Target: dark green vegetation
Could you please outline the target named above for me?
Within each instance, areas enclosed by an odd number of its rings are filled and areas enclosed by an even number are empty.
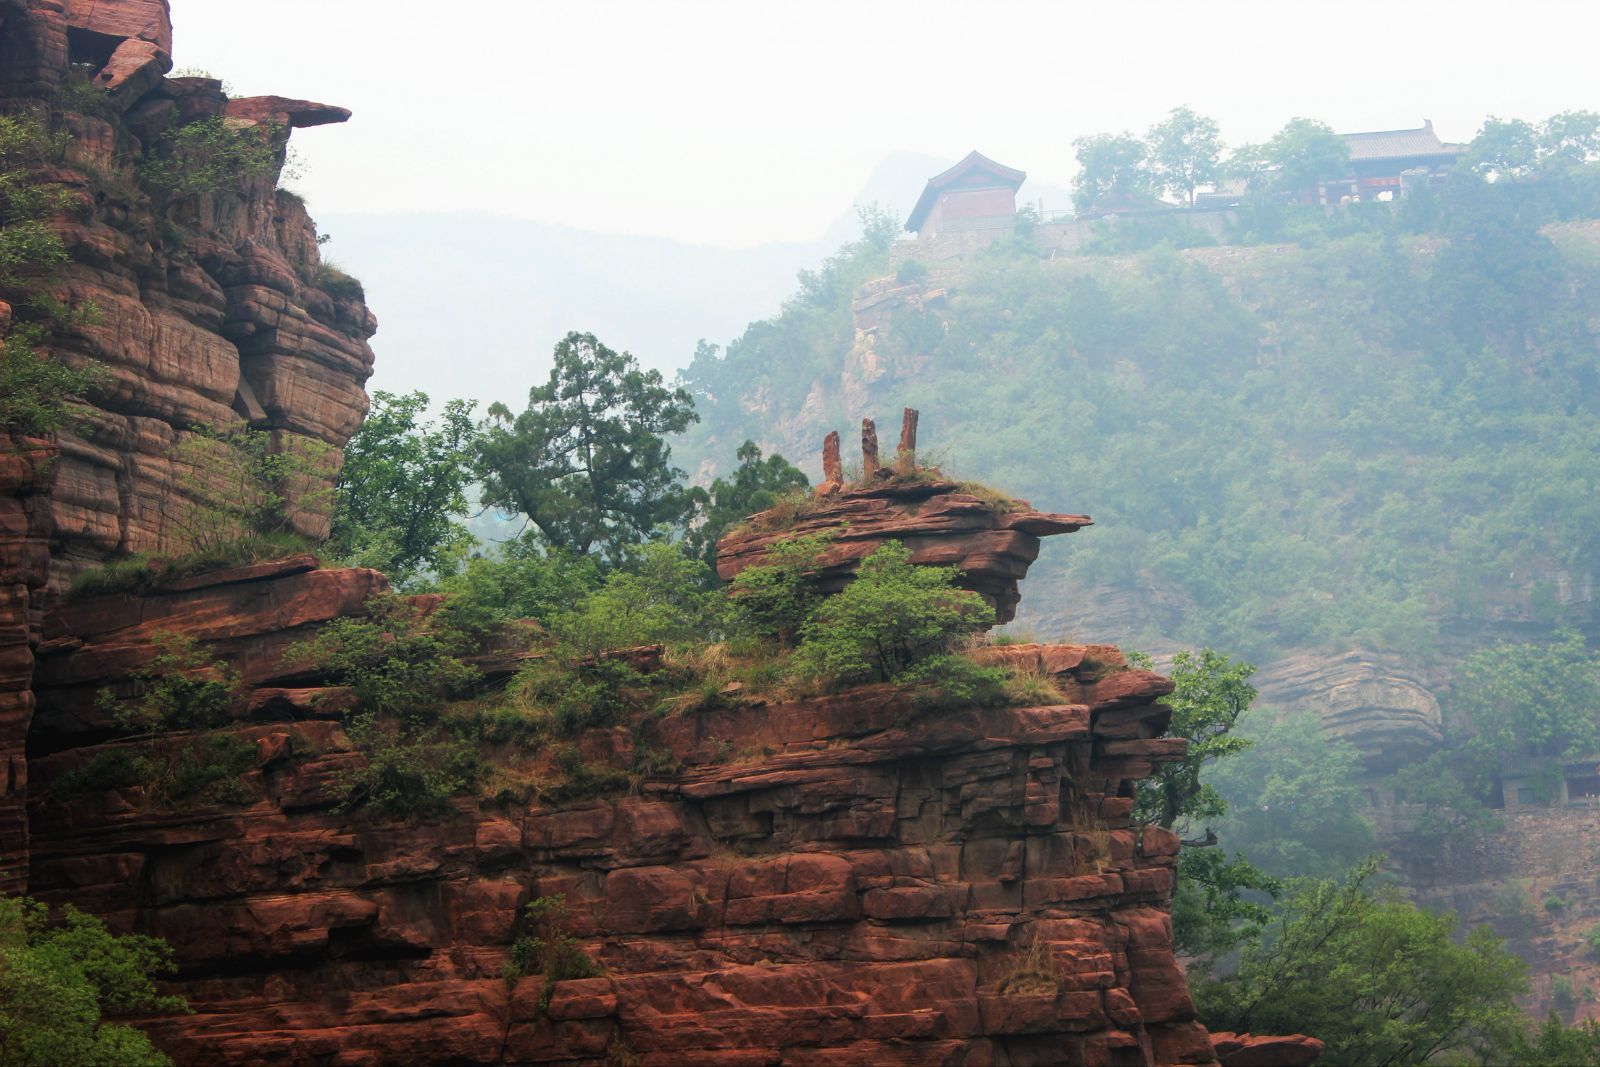
[[[484,503],[527,517],[551,547],[586,555],[592,550],[613,563],[662,524],[683,524],[692,512],[693,502],[679,484],[683,472],[672,469],[665,434],[682,433],[697,417],[687,391],[664,387],[659,371],[642,371],[630,355],[606,348],[591,334],[572,333],[556,346],[554,366],[547,384],[530,390],[528,408],[515,416],[503,404],[492,405],[480,448]]]
[[[458,521],[470,511],[466,493],[472,474],[466,462],[479,434],[471,418],[472,402],[454,401],[446,404],[437,424],[419,422],[429,403],[427,395],[417,392],[399,396],[380,391],[373,394],[371,411],[347,448],[337,484],[333,531],[327,548],[337,556],[384,571],[396,585],[404,585],[420,572],[449,573],[474,540]]]
[[[93,1064],[108,1067],[148,1067],[170,1063],[139,1030],[105,1019],[187,1011],[183,998],[158,995],[151,979],[170,970],[170,951],[163,942],[138,935],[113,936],[99,920],[68,906],[53,921],[44,905],[25,898],[0,897],[0,1067],[36,1067],[43,1064]]]
[[[1376,891],[1369,885],[1377,864],[1367,862],[1345,878],[1293,882],[1266,938],[1244,949],[1231,975],[1195,984],[1194,992],[1201,1016],[1211,1028],[1245,1032],[1312,1032],[1327,1042],[1325,1064],[1383,1067],[1423,1063],[1447,1053],[1480,1063],[1506,1063],[1526,1024],[1513,998],[1526,989],[1526,967],[1485,928],[1476,929],[1456,941],[1454,914],[1432,915],[1404,901],[1394,891]]]
[[[0,323],[0,431],[32,436],[51,433],[69,421],[71,404],[95,385],[100,376],[93,367],[77,367],[39,354],[53,330],[93,314],[93,308],[67,309],[45,293],[42,287],[55,267],[67,259],[61,239],[48,227],[48,220],[69,205],[62,187],[34,180],[34,169],[59,157],[64,143],[35,120],[22,116],[0,115],[0,299],[10,304],[10,313]]]

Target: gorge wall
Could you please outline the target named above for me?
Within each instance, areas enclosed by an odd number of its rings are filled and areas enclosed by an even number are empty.
[[[283,669],[274,653],[324,620],[359,611],[381,576],[295,562],[208,577],[200,588],[71,602],[49,613],[35,686],[40,703],[31,741],[32,895],[70,902],[172,943],[194,1015],[148,1020],[151,1033],[182,1062],[511,1062],[1100,1064],[1211,1063],[1214,1055],[1172,953],[1169,908],[1178,841],[1168,831],[1130,826],[1131,785],[1185,745],[1164,737],[1166,680],[1125,666],[1111,646],[1012,646],[995,652],[1055,677],[1071,699],[1060,706],[919,712],[898,689],[876,685],[800,702],[733,706],[583,734],[577,746],[598,763],[626,767],[634,744],[650,744],[683,764],[681,773],[642,779],[635,792],[561,804],[504,805],[462,796],[448,817],[407,823],[341,809],[340,772],[359,758],[340,723],[340,706]],[[83,773],[127,746],[95,698],[155,655],[150,639],[165,630],[196,638],[240,670],[251,689],[227,734],[245,743],[246,768],[228,800],[171,803],[141,787],[85,788]],[[563,894],[573,935],[605,973],[543,987],[542,977],[502,977],[526,903]]]
[[[277,169],[177,197],[153,197],[141,173],[176,129],[203,123],[265,143],[280,166],[291,129],[348,118],[341,109],[276,96],[228,100],[212,78],[171,78],[171,27],[162,0],[0,0],[0,111],[29,113],[65,136],[63,152],[37,175],[69,192],[70,208],[53,223],[70,256],[50,284],[62,303],[89,313],[55,336],[45,357],[105,369],[83,418],[54,439],[0,439],[0,890],[76,907],[170,943],[191,1014],[135,1020],[181,1063],[1101,1064],[1310,1062],[1320,1049],[1313,1039],[1212,1039],[1197,1021],[1170,938],[1177,837],[1130,821],[1135,784],[1186,747],[1165,734],[1167,680],[1129,667],[1112,645],[1015,645],[985,654],[1052,681],[1062,701],[1032,707],[922,707],[904,689],[878,684],[776,703],[731,692],[700,708],[580,731],[566,749],[596,782],[562,796],[461,790],[438,815],[385,817],[353,795],[350,774],[370,758],[351,733],[355,695],[285,653],[332,622],[364,616],[388,587],[383,575],[299,556],[176,579],[136,594],[66,597],[69,576],[113,556],[183,548],[170,522],[192,489],[174,454],[197,429],[243,419],[282,448],[344,444],[364,414],[374,321],[355,283],[320,263],[315,227],[296,197],[276,188]],[[840,529],[834,580],[876,542],[903,539],[928,563],[959,562],[996,610],[1008,615],[1040,537],[1089,523],[977,498],[947,480],[924,479],[909,491],[837,490],[812,523]],[[239,678],[222,724],[133,730],[117,709],[139,693],[177,641]],[[525,975],[516,955],[535,932],[569,945],[596,963],[584,977]],[[502,681],[529,653],[489,649],[478,660]],[[565,902],[557,927],[539,927],[526,906]],[[325,534],[326,513],[298,516],[303,534]],[[641,669],[662,670],[660,651],[642,650]]]
[[[89,315],[53,338],[50,356],[79,366],[93,360],[105,375],[80,423],[61,435],[52,489],[54,586],[75,570],[114,555],[172,549],[182,537],[173,524],[194,479],[173,458],[197,428],[243,422],[272,435],[274,449],[290,450],[311,442],[340,449],[357,428],[368,404],[361,385],[371,373],[374,320],[354,282],[321,263],[316,229],[299,197],[276,187],[292,129],[348,119],[344,109],[280,97],[228,98],[211,77],[165,77],[172,65],[172,31],[163,0],[5,0],[0,5],[0,111],[31,116],[65,137],[64,152],[37,175],[68,193],[68,207],[52,224],[70,256],[48,283],[56,299]],[[277,164],[195,190],[153,191],[142,168],[167,153],[174,132],[209,122],[263,143]],[[328,532],[325,508],[295,517],[302,531],[315,537]]]

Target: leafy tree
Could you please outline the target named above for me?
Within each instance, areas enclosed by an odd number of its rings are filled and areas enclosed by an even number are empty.
[[[730,479],[716,478],[708,490],[697,488],[690,491],[700,522],[690,527],[685,537],[686,549],[714,568],[717,543],[727,531],[747,516],[771,507],[787,494],[803,491],[811,484],[805,474],[777,453],[763,459],[762,450],[753,441],[745,440],[736,453],[739,464]]]
[[[1464,843],[1504,828],[1500,818],[1468,789],[1457,766],[1461,756],[1458,751],[1433,752],[1425,761],[1398,769],[1385,780],[1385,786],[1404,796],[1411,817],[1407,832],[1412,855],[1407,858],[1436,859],[1439,850],[1450,845]]]
[[[1264,147],[1265,157],[1276,170],[1274,189],[1289,194],[1299,194],[1315,187],[1324,179],[1339,177],[1344,173],[1349,157],[1348,144],[1324,122],[1298,117],[1292,119],[1270,139]]]
[[[1535,168],[1538,157],[1538,133],[1533,125],[1522,119],[1503,120],[1490,115],[1479,130],[1462,161],[1467,166],[1490,178],[1514,180],[1528,176]]]
[[[479,432],[471,418],[473,402],[458,400],[447,402],[439,422],[418,423],[429,402],[425,393],[415,392],[400,396],[380,391],[373,395],[371,412],[344,450],[344,465],[337,480],[331,546],[338,554],[386,572],[397,586],[404,586],[421,572],[446,573],[474,540],[458,520],[470,510],[465,491],[473,476],[472,462]]]
[[[184,1012],[188,1007],[181,997],[158,995],[153,978],[172,969],[170,949],[161,941],[140,935],[112,935],[98,919],[67,905],[54,923],[44,904],[26,898],[0,897],[0,1067],[35,1067],[42,1064],[92,1064],[110,1067],[140,1067],[169,1064],[170,1060],[152,1046],[145,1034],[133,1027],[104,1021],[106,1016]]]
[[[1148,196],[1154,191],[1154,181],[1147,165],[1148,146],[1132,134],[1125,132],[1120,134],[1100,134],[1078,138],[1073,141],[1080,169],[1073,179],[1072,192],[1075,206],[1082,212],[1109,196]]]
[[[664,387],[659,371],[643,371],[631,355],[606,348],[591,334],[571,333],[558,344],[548,384],[530,390],[528,407],[515,417],[503,404],[492,405],[479,447],[478,463],[483,483],[483,503],[527,516],[551,547],[587,555],[593,552],[614,565],[663,525],[681,525],[693,505],[687,493],[676,484],[683,474],[672,467],[665,435],[683,432],[697,418],[688,392]]]
[[[789,646],[822,600],[810,579],[810,572],[825,550],[831,535],[786,538],[769,546],[761,563],[742,570],[731,582],[730,606],[735,616],[758,635],[776,638],[782,647]]]
[[[1551,116],[1544,121],[1539,130],[1539,152],[1541,164],[1547,169],[1556,166],[1570,167],[1587,165],[1600,160],[1600,113],[1592,111],[1565,111]]]
[[[1223,147],[1218,126],[1214,120],[1197,114],[1187,107],[1173,108],[1166,119],[1152,127],[1147,135],[1150,168],[1157,184],[1169,194],[1180,196],[1192,207],[1197,186],[1212,183],[1218,177]]]
[[[1370,886],[1378,861],[1369,859],[1343,880],[1296,880],[1276,922],[1262,943],[1243,948],[1235,973],[1192,986],[1201,1018],[1210,1029],[1276,1033],[1303,1032],[1318,1035],[1327,1045],[1323,1063],[1367,1067],[1421,1063],[1452,1052],[1486,1055],[1512,1042],[1523,1018],[1514,999],[1526,990],[1526,966],[1485,928],[1475,928],[1458,944],[1455,913],[1430,914],[1401,899],[1394,891],[1376,891]]]
[[[1595,754],[1600,745],[1595,719],[1600,703],[1600,657],[1590,650],[1582,633],[1566,629],[1550,644],[1504,644],[1475,653],[1461,665],[1447,697],[1449,709],[1469,722],[1475,734],[1465,751],[1468,785],[1478,796],[1487,794],[1505,759],[1529,761],[1554,784],[1559,778],[1561,762]]]
[[[1189,740],[1185,759],[1162,764],[1154,775],[1139,782],[1133,815],[1138,822],[1191,833],[1194,823],[1218,819],[1227,813],[1227,804],[1211,783],[1202,779],[1214,762],[1244,752],[1251,742],[1231,732],[1257,695],[1249,680],[1256,668],[1205,648],[1198,654],[1179,652],[1169,672],[1175,691],[1163,700],[1173,711],[1169,734]],[[1183,841],[1173,909],[1175,941],[1186,954],[1200,958],[1220,954],[1253,937],[1271,915],[1249,892],[1275,897],[1279,884],[1256,867],[1239,851],[1230,860],[1208,825],[1202,838]],[[1135,666],[1150,667],[1149,657],[1138,654],[1130,657]]]
[[[993,623],[993,612],[978,594],[954,587],[957,568],[912,565],[910,550],[900,543],[889,540],[861,562],[854,580],[841,592],[823,600],[805,624],[799,653],[800,660],[821,676],[838,681],[866,678],[884,681],[920,681],[913,668],[949,650],[956,641]]]
[[[1174,710],[1169,733],[1189,740],[1186,758],[1162,764],[1153,776],[1140,781],[1135,803],[1135,818],[1141,823],[1179,829],[1222,816],[1228,807],[1212,784],[1201,780],[1202,771],[1213,761],[1241,752],[1251,743],[1232,731],[1257,694],[1249,680],[1256,668],[1209,649],[1202,649],[1198,655],[1185,651],[1176,655],[1168,675],[1176,688],[1163,702]]]

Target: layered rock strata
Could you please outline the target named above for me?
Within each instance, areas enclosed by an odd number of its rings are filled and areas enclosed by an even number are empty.
[[[72,207],[53,224],[71,256],[50,283],[55,296],[73,308],[96,308],[92,317],[56,337],[50,356],[74,363],[96,360],[107,374],[82,425],[62,435],[54,486],[56,585],[74,570],[117,554],[183,549],[173,520],[194,490],[174,454],[197,428],[244,421],[271,434],[275,449],[340,448],[359,425],[368,404],[362,385],[371,372],[374,321],[355,284],[328,271],[320,259],[316,229],[299,198],[276,188],[278,172],[242,174],[224,186],[174,197],[152,194],[140,177],[140,165],[162,152],[163,139],[184,125],[215,119],[239,137],[259,137],[281,165],[292,128],[349,118],[345,110],[276,96],[229,100],[213,78],[171,78],[171,26],[162,0],[0,0],[0,111],[37,115],[67,137],[65,155],[38,175],[70,193]],[[309,509],[295,519],[303,533],[326,534],[326,511]]]
[[[348,702],[285,670],[276,652],[326,619],[355,612],[383,580],[371,571],[323,570],[306,559],[211,576],[147,596],[75,601],[48,614],[36,683],[40,704],[32,742],[33,895],[76,904],[173,943],[193,1015],[151,1020],[156,1039],[182,1062],[597,1062],[630,1050],[648,1064],[913,1063],[1210,1063],[1214,1057],[1172,953],[1168,910],[1178,841],[1169,832],[1129,825],[1132,784],[1185,747],[1166,737],[1165,679],[1126,667],[1111,646],[1013,646],[993,654],[1055,678],[1064,703],[1031,708],[918,711],[903,692],[879,685],[787,704],[745,704],[660,719],[638,730],[592,730],[577,741],[582,752],[626,766],[634,744],[650,744],[683,764],[682,774],[643,780],[636,793],[553,806],[482,807],[462,797],[452,817],[408,824],[340,810],[339,774],[358,759],[338,718]],[[233,803],[172,808],[136,788],[65,792],[51,784],[122,745],[93,695],[149,662],[159,632],[187,634],[234,664],[252,688],[231,731],[256,752]],[[564,894],[572,933],[606,973],[543,987],[542,977],[501,977],[528,900]]]
[[[51,441],[0,434],[0,894],[20,893],[27,884],[28,821],[25,806],[27,783],[25,744],[35,705],[31,687],[34,668],[34,647],[38,641],[39,597],[47,581],[52,520],[48,491],[58,454]]]
[[[1092,523],[1087,516],[1035,512],[1026,502],[979,495],[935,473],[920,472],[918,477],[884,477],[833,486],[832,491],[807,501],[796,518],[777,510],[753,515],[746,526],[724,537],[717,546],[718,576],[728,582],[745,568],[762,563],[774,543],[820,534],[830,536],[813,569],[814,584],[824,593],[837,592],[850,582],[861,560],[889,541],[900,541],[910,549],[913,563],[959,567],[958,585],[979,593],[995,611],[997,624],[1013,619],[1020,599],[1019,582],[1038,555],[1041,537],[1073,532]]]

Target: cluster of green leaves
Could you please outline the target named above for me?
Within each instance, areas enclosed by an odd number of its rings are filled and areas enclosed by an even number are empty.
[[[564,893],[534,898],[524,907],[524,916],[532,932],[516,937],[501,973],[509,984],[527,975],[540,974],[545,980],[539,1004],[541,1011],[547,1008],[556,983],[565,980],[595,977],[604,974],[604,969],[587,954],[579,941],[568,932],[570,920]]]
[[[1484,1062],[1509,1062],[1496,1054],[1515,1043],[1524,1023],[1515,999],[1527,989],[1526,967],[1485,928],[1474,929],[1458,942],[1454,913],[1431,914],[1401,899],[1395,891],[1372,888],[1377,861],[1360,864],[1346,879],[1300,880],[1292,883],[1276,922],[1259,944],[1243,947],[1234,973],[1196,984],[1192,988],[1201,1017],[1211,1029],[1266,1033],[1304,1032],[1317,1035],[1327,1044],[1324,1063],[1373,1067],[1421,1063],[1447,1054],[1470,1055]]]
[[[275,145],[277,131],[269,126],[235,128],[223,117],[207,117],[183,124],[165,131],[135,167],[139,182],[164,202],[195,196],[212,195],[236,189],[244,182],[275,176],[283,163],[282,150]]]
[[[468,694],[479,673],[460,658],[472,648],[471,634],[451,625],[447,608],[423,618],[412,604],[398,597],[386,596],[369,600],[366,616],[337,618],[286,652],[285,660],[333,684],[351,687],[357,705],[345,723],[351,740],[367,759],[343,781],[349,804],[366,803],[387,815],[435,814],[447,805],[449,798],[476,780],[480,769],[475,745],[449,730],[439,713],[451,699]]]
[[[425,393],[394,394],[376,391],[366,420],[344,449],[344,462],[337,480],[330,550],[344,559],[384,571],[396,587],[404,587],[424,575],[450,574],[474,540],[460,522],[470,509],[466,492],[473,476],[468,461],[479,437],[470,401],[447,402],[437,423],[420,421],[430,402]]]
[[[183,998],[158,994],[153,978],[171,971],[171,951],[163,941],[139,935],[114,935],[97,919],[67,905],[54,922],[44,904],[20,897],[0,897],[0,1067],[31,1067],[42,1064],[94,1064],[109,1067],[151,1067],[170,1063],[139,1029],[105,1020],[109,1017],[187,1012]]]

